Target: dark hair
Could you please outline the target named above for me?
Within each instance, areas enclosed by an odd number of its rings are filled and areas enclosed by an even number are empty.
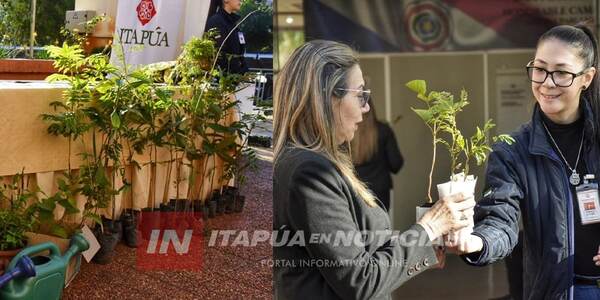
[[[578,55],[584,62],[586,68],[593,67],[597,70],[590,85],[582,92],[582,96],[590,102],[594,117],[594,131],[596,135],[597,141],[600,141],[600,133],[598,120],[600,116],[600,91],[598,61],[598,43],[592,31],[584,23],[580,23],[574,26],[566,25],[555,26],[543,34],[538,41],[538,47],[541,42],[551,39],[556,39],[565,43],[578,50]]]

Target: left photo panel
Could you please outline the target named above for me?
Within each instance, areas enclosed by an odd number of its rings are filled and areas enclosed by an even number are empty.
[[[272,202],[273,26],[273,1],[263,0],[0,0],[0,203],[0,299],[22,300],[85,299],[272,299]]]

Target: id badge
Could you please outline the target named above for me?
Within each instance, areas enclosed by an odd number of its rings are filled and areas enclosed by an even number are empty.
[[[238,32],[238,36],[240,44],[243,45],[245,44],[245,40],[244,35],[242,32]]]
[[[579,209],[581,220],[582,225],[586,225],[596,223],[600,223],[600,198],[597,184],[583,184],[577,188],[577,197]]]

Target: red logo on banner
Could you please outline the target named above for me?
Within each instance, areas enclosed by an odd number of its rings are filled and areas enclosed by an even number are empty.
[[[155,16],[157,12],[155,8],[155,6],[152,0],[141,0],[136,9],[138,18],[142,25],[146,25]]]
[[[140,222],[138,222],[138,229],[142,236],[141,242],[137,249],[136,262],[137,269],[142,270],[179,270],[200,271],[202,266],[203,248],[203,224],[199,214],[184,212],[142,212]]]

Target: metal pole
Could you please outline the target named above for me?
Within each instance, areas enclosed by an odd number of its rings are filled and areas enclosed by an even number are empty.
[[[35,32],[36,12],[36,6],[37,0],[32,0],[31,6],[32,10],[31,14],[32,18],[30,26],[30,58],[33,59],[34,57],[34,50]]]

